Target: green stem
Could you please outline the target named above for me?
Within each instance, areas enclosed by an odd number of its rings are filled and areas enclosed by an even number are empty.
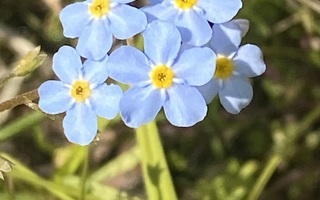
[[[86,183],[88,176],[88,170],[89,166],[88,168],[89,158],[89,146],[84,146],[81,148],[85,148],[85,156],[83,164],[81,179],[81,186],[80,184],[81,189],[80,200],[85,200],[86,198]]]
[[[4,127],[0,129],[0,142],[5,140],[8,138],[20,133],[24,130],[37,124],[45,118],[45,115],[41,113],[37,112],[34,112],[26,115],[28,116],[23,116],[14,121]]]
[[[265,167],[263,171],[254,185],[252,190],[250,192],[248,198],[248,200],[254,200],[258,199],[261,194],[267,183],[271,177],[273,173],[274,173],[278,166],[281,161],[282,157],[278,154],[274,154],[269,160]]]
[[[2,153],[3,157],[7,158],[14,163],[14,165],[13,169],[9,174],[8,172],[8,176],[11,176],[11,178],[20,180],[33,186],[34,187],[44,188],[45,189],[57,197],[62,200],[73,200],[73,198],[67,194],[71,192],[67,190],[67,189],[60,185],[44,179],[39,176],[33,172],[21,163],[10,156],[6,154]]]
[[[157,127],[154,121],[137,129],[136,128],[137,141],[141,151],[141,162],[146,190],[148,195],[148,199],[157,200],[164,200],[168,199],[172,200],[176,200],[177,198],[174,187],[165,157],[164,151],[161,143]]]

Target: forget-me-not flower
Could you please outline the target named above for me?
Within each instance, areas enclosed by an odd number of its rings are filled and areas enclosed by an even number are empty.
[[[203,45],[209,41],[211,37],[211,28],[208,22],[215,23],[223,23],[228,21],[232,19],[236,14],[242,6],[241,0],[163,0],[161,3],[144,7],[142,9],[147,15],[149,21],[157,19],[170,22],[175,24],[178,28],[180,32],[182,37],[182,41],[190,44],[195,46],[199,46]]]
[[[223,106],[229,113],[236,114],[238,113],[251,102],[253,95],[252,87],[247,79],[249,77],[253,77],[261,75],[266,69],[261,50],[256,45],[247,44],[239,47],[242,37],[246,34],[249,25],[247,20],[235,20],[222,24],[216,24],[212,26],[213,34],[209,44],[216,54],[217,56],[216,69],[211,81],[204,85],[199,87],[198,88],[205,98],[207,103],[210,103],[218,93],[220,101]]]
[[[105,56],[112,46],[113,40],[113,35],[118,39],[126,39],[131,37],[144,30],[147,24],[146,16],[142,11],[126,4],[135,0],[85,0],[87,1],[74,3],[65,7],[60,14],[60,18],[64,31],[64,35],[69,38],[74,38],[79,37],[78,43],[76,48],[80,55],[87,58],[98,60]]]
[[[60,79],[62,81],[51,80],[44,82],[39,88],[39,105],[40,109],[49,114],[55,114],[62,113],[66,111],[66,115],[63,120],[63,126],[65,134],[69,141],[75,143],[82,145],[87,145],[94,139],[97,133],[97,115],[108,119],[112,119],[117,115],[119,108],[119,102],[122,95],[122,91],[120,87],[116,85],[108,85],[104,82],[108,78],[108,73],[106,68],[107,56],[102,61],[96,61],[86,60],[82,65],[81,59],[76,50],[68,46],[62,46],[53,58],[53,69],[55,73]]]
[[[120,114],[123,120],[128,126],[136,128],[153,120],[162,107],[167,118],[173,125],[184,127],[191,126],[200,121],[206,116],[207,108],[206,103],[200,92],[193,86],[199,86],[205,84],[212,78],[216,61],[214,52],[209,48],[194,47],[179,53],[181,42],[181,37],[177,28],[172,24],[156,20],[149,24],[143,33],[145,54],[133,47],[127,46],[120,47],[111,54],[108,63],[110,70],[110,77],[120,82],[133,85],[125,92],[120,102]]]

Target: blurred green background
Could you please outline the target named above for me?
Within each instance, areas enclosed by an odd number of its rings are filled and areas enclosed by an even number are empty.
[[[237,115],[228,114],[222,107],[217,99],[209,105],[209,113],[204,121],[191,128],[176,128],[169,124],[160,113],[157,121],[165,151],[179,199],[228,200],[250,199],[275,200],[312,200],[320,199],[320,28],[320,0],[243,0],[244,5],[236,17],[250,20],[250,28],[242,43],[254,43],[263,49],[267,70],[261,77],[253,78],[254,98],[250,105]],[[119,118],[109,123],[101,119],[99,140],[87,148],[71,144],[66,140],[59,121],[54,121],[34,111],[25,105],[0,113],[0,153],[13,163],[12,171],[4,174],[5,180],[0,182],[0,199],[46,200],[65,199],[78,199],[81,192],[81,185],[86,184],[87,199],[147,199],[139,165],[139,152],[137,148],[134,130],[126,127]],[[51,68],[53,55],[63,43],[75,46],[76,41],[64,38],[58,16],[62,7],[75,1],[67,0],[0,0],[0,77],[6,76],[18,60],[39,44],[48,57],[41,67],[27,77],[11,79],[0,91],[0,103],[25,92],[35,89],[46,80],[55,78]],[[85,165],[86,158],[90,159],[87,172]],[[83,183],[83,174],[88,176],[87,182]]]

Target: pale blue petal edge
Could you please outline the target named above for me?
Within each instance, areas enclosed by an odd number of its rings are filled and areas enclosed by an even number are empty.
[[[253,91],[252,87],[249,82],[245,79],[238,77],[231,77],[228,81],[224,81],[224,84],[219,93],[219,97],[220,101],[223,106],[227,111],[228,112],[232,114],[237,114],[250,103],[253,97]]]
[[[150,85],[144,88],[138,87],[133,87],[126,91],[120,101],[120,113],[123,120],[126,125],[133,128],[137,128],[142,125],[146,124],[154,119],[161,108],[164,102],[164,100],[161,94],[160,90],[154,88]]]
[[[263,56],[262,52],[259,47],[255,46],[257,45],[246,44],[246,45],[240,47],[239,50],[235,56],[233,60],[235,67],[235,71],[241,75],[244,76],[249,77],[253,77],[258,76],[265,72],[266,68],[266,66],[263,60]]]
[[[133,36],[141,32],[146,28],[147,22],[146,16],[143,12],[136,8],[132,7],[128,5],[119,5],[111,10],[108,15],[108,17],[110,24],[110,28],[114,36],[119,39],[123,40]]]
[[[198,86],[203,85],[211,80],[214,74],[216,66],[216,55],[212,50],[208,48],[195,47],[193,48],[187,49],[182,52],[181,53],[172,67],[176,77],[182,79],[189,85]]]
[[[96,61],[88,59],[84,62],[83,67],[83,78],[88,81],[92,84],[99,84],[105,82],[108,77],[109,72],[108,71],[108,66],[107,64],[108,58],[107,54],[106,56],[101,59],[102,60]]]
[[[205,44],[210,40],[212,33],[211,27],[206,19],[202,17],[200,13],[193,9],[186,11],[182,11],[177,17],[175,23],[179,30],[181,34],[182,38],[182,42],[185,42],[195,46],[201,46]]]
[[[65,118],[63,120],[63,126],[65,134],[67,138],[70,142],[78,144],[83,146],[87,145],[93,141],[97,133],[98,124],[97,123],[97,117],[94,111],[85,103],[77,103],[67,111],[66,114]]]
[[[206,103],[200,92],[196,88],[185,85],[175,84],[174,86],[167,90],[167,98],[164,104],[164,111],[167,118],[170,123],[176,126],[181,127],[189,127],[201,121],[205,118],[207,112],[207,108]]]
[[[198,6],[203,10],[204,15],[207,20],[213,23],[223,23],[228,21],[232,19],[238,12],[242,6],[242,1],[240,0],[225,0],[227,1],[221,0],[198,0],[197,5]]]
[[[53,59],[53,70],[58,77],[59,77],[62,82],[70,84],[76,79],[78,79],[81,72],[82,65],[81,60],[79,55],[75,49],[69,46],[62,46],[58,51],[58,52],[54,54]]]
[[[181,38],[178,30],[173,24],[156,20],[148,25],[146,29],[143,33],[144,43],[144,47],[145,53],[152,62],[156,65],[160,64],[171,65],[176,57],[179,51],[181,44]]]
[[[63,28],[63,33],[65,37],[72,38],[79,37],[88,23],[90,22],[91,18],[91,17],[88,10],[88,5],[82,2],[76,2],[78,3],[71,4],[62,9],[60,13],[60,20],[62,24]]]
[[[57,114],[62,113],[66,111],[72,106],[73,102],[72,103],[72,98],[69,93],[69,88],[65,87],[61,81],[57,81],[51,80],[45,82],[41,84],[38,90],[39,96],[39,108],[46,113],[51,114]]]
[[[97,115],[104,118],[108,119],[112,119],[118,114],[119,110],[119,103],[123,93],[121,89],[118,85],[111,85],[103,84],[98,87],[94,89],[91,96],[90,97],[90,102]]]
[[[207,104],[211,103],[212,101],[219,92],[221,87],[221,83],[220,85],[219,80],[213,79],[212,78],[209,82],[204,85],[197,87],[197,88],[200,92],[204,98]]]
[[[110,77],[115,80],[123,83],[134,84],[147,81],[150,79],[149,74],[151,70],[151,67],[147,58],[141,51],[133,47],[127,46],[123,46],[113,52],[112,52],[107,63],[108,68],[110,73]]]
[[[113,40],[112,32],[111,31],[105,24],[105,20],[101,19],[95,19],[97,20],[93,20],[89,25],[88,24],[82,33],[79,38],[78,43],[76,48],[80,55],[83,57],[94,60],[99,60],[104,57],[111,48]]]

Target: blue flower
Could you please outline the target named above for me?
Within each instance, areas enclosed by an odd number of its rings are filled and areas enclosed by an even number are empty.
[[[256,45],[247,44],[239,47],[242,38],[248,30],[249,24],[247,20],[235,20],[222,24],[215,24],[213,27],[213,34],[209,44],[216,54],[217,55],[216,70],[211,81],[204,85],[199,87],[198,88],[205,98],[207,103],[210,103],[217,94],[219,94],[219,98],[222,105],[229,113],[236,114],[238,113],[251,102],[253,95],[252,87],[247,79],[249,77],[253,77],[261,75],[266,69],[261,50]]]
[[[124,122],[129,126],[135,128],[147,123],[154,119],[162,107],[167,118],[173,125],[184,127],[191,126],[200,121],[206,116],[207,108],[206,103],[200,92],[193,86],[199,86],[208,82],[213,75],[216,61],[214,53],[208,48],[195,47],[179,53],[181,42],[181,37],[177,28],[172,24],[156,20],[149,24],[143,33],[145,54],[135,48],[128,46],[121,47],[113,52],[110,56],[108,63],[110,70],[110,77],[120,82],[133,85],[125,92],[123,97],[120,101],[120,113]]]
[[[98,62],[96,61],[86,60],[82,65],[80,57],[74,48],[66,46],[62,46],[53,58],[53,69],[55,73],[62,81],[51,80],[44,82],[39,88],[39,105],[40,109],[49,114],[55,114],[62,113],[66,111],[66,115],[63,120],[63,125],[65,134],[69,141],[75,143],[82,145],[87,145],[93,140],[97,132],[97,115],[108,119],[112,119],[117,115],[119,108],[119,102],[122,95],[122,91],[120,87],[115,85],[108,85],[104,83],[108,75],[106,67],[107,57]]]
[[[183,43],[184,41],[192,45],[199,46],[203,45],[209,41],[211,37],[211,28],[208,22],[217,23],[223,23],[228,21],[233,18],[242,6],[241,0],[163,0],[160,4],[152,5],[142,8],[142,9],[147,15],[149,21],[156,19],[174,23],[178,28],[181,34]]]
[[[138,9],[125,4],[135,0],[87,0],[83,2],[77,2],[67,6],[61,11],[60,18],[64,31],[64,35],[69,38],[74,38],[79,37],[77,49],[81,56],[93,59],[98,60],[105,56],[112,46],[113,40],[113,35],[119,39],[127,39],[144,30],[147,24],[146,15]]]

